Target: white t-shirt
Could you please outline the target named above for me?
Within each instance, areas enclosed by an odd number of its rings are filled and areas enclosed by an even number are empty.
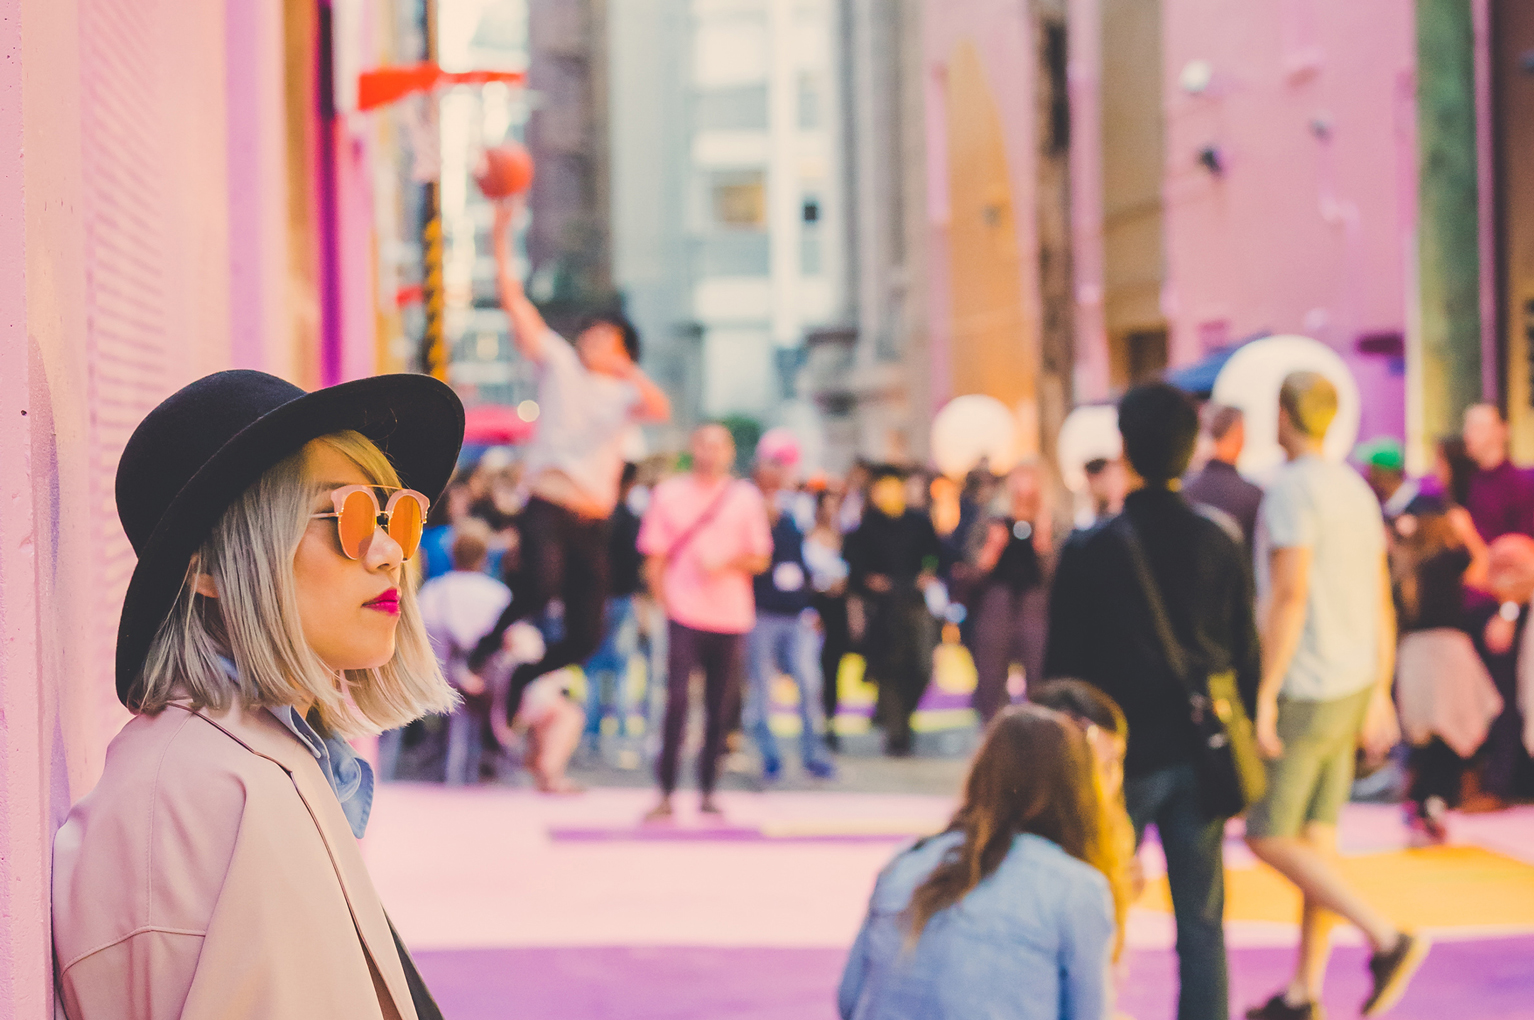
[[[417,600],[427,633],[440,662],[446,663],[452,643],[467,654],[489,632],[512,599],[511,592],[503,583],[483,573],[454,570],[429,581],[421,588]]]
[[[569,342],[551,330],[545,337],[538,392],[539,413],[536,431],[527,453],[526,469],[529,480],[548,468],[562,472],[594,501],[610,510],[616,505],[626,446],[639,398],[638,389],[630,382],[587,370]]]
[[[1270,590],[1269,553],[1275,548],[1307,548],[1312,551],[1303,634],[1280,690],[1283,697],[1321,702],[1346,697],[1367,688],[1378,679],[1378,633],[1382,600],[1385,538],[1378,501],[1361,477],[1348,465],[1308,455],[1281,466],[1267,488],[1260,508],[1257,562],[1260,586],[1264,599]]]

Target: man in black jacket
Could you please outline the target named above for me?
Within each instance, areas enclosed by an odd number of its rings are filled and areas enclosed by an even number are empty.
[[[1224,1020],[1228,1015],[1228,979],[1223,930],[1224,880],[1222,850],[1224,818],[1210,817],[1202,807],[1194,760],[1197,742],[1186,693],[1168,664],[1147,601],[1118,526],[1110,521],[1074,534],[1061,553],[1052,590],[1045,676],[1083,678],[1119,702],[1130,725],[1123,792],[1138,837],[1154,822],[1164,848],[1176,920],[1180,978],[1178,1020]],[[1173,387],[1157,383],[1133,388],[1119,403],[1119,425],[1134,488],[1122,510],[1139,538],[1170,623],[1195,679],[1232,670],[1251,711],[1261,670],[1250,571],[1242,548],[1222,527],[1196,512],[1177,490],[1197,439],[1198,415],[1188,399]]]
[[[928,515],[906,507],[904,470],[886,464],[877,468],[861,525],[847,537],[844,554],[849,565],[849,590],[863,602],[866,623],[862,639],[869,678],[879,687],[878,717],[885,730],[886,754],[900,758],[913,752],[911,718],[930,680],[934,642],[935,623],[924,599],[925,588],[934,582],[942,547]]]

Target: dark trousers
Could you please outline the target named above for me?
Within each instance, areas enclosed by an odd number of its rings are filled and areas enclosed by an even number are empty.
[[[1511,649],[1504,653],[1493,653],[1484,645],[1485,624],[1497,610],[1495,603],[1479,607],[1472,617],[1472,633],[1475,644],[1504,703],[1504,710],[1493,722],[1478,757],[1483,764],[1482,785],[1485,790],[1500,797],[1509,798],[1528,792],[1529,757],[1522,743],[1523,718],[1518,706],[1518,654],[1522,644],[1524,628],[1528,625],[1528,613],[1520,617]]]
[[[668,635],[667,695],[662,748],[657,768],[657,776],[663,793],[669,795],[675,790],[682,742],[690,703],[690,682],[695,670],[702,670],[704,680],[705,737],[698,764],[700,790],[706,795],[712,792],[716,781],[718,761],[723,749],[726,727],[739,702],[744,665],[744,635],[701,631],[670,620]]]
[[[972,703],[984,723],[1010,702],[1006,686],[1009,669],[1013,662],[1021,664],[1028,684],[1036,684],[1042,679],[1044,651],[1047,633],[1048,590],[1040,585],[1015,592],[1009,585],[993,583],[984,586],[972,596],[970,604],[976,607],[971,649],[977,673],[977,684]]]
[[[851,637],[845,596],[816,595],[813,605],[821,620],[823,639],[820,654],[823,681],[822,686],[822,698],[828,740],[834,735],[833,727],[839,706],[838,677],[842,660],[851,649]]]
[[[556,599],[563,603],[562,632],[547,644],[545,655],[538,662],[523,664],[513,672],[507,698],[507,719],[515,717],[523,689],[540,675],[588,660],[602,642],[609,569],[609,521],[588,519],[556,504],[533,496],[519,518],[521,568],[510,583],[514,597],[489,633],[479,642],[470,658],[470,667],[478,672],[500,647],[506,630],[517,622],[542,613]]]
[[[933,621],[920,592],[913,588],[865,597],[867,616],[865,641],[867,672],[879,691],[878,714],[885,731],[886,752],[896,754],[910,753],[913,743],[911,720],[930,679],[934,646]]]
[[[1450,807],[1457,806],[1460,800],[1461,782],[1466,762],[1457,753],[1436,736],[1425,746],[1411,748],[1407,763],[1413,778],[1408,798],[1420,806],[1430,797],[1438,796]]]
[[[1124,789],[1126,806],[1140,841],[1148,824],[1156,825],[1167,863],[1167,877],[1174,908],[1180,985],[1177,1020],[1227,1020],[1229,1012],[1228,966],[1223,929],[1224,894],[1223,849],[1224,820],[1208,818],[1200,807],[1198,782],[1193,766],[1186,763],[1125,780]]]

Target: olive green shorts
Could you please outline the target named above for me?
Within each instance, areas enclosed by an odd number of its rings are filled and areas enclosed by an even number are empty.
[[[1279,699],[1277,730],[1285,751],[1279,759],[1266,761],[1267,793],[1247,812],[1246,831],[1249,837],[1298,836],[1309,823],[1335,825],[1351,793],[1357,745],[1373,690],[1372,686],[1358,693],[1327,701]]]

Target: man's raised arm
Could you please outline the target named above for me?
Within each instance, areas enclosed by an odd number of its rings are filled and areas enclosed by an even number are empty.
[[[512,251],[510,234],[512,226],[525,205],[525,197],[519,196],[496,202],[492,233],[492,246],[496,264],[498,292],[502,306],[510,320],[512,337],[522,356],[540,364],[544,359],[548,327],[541,314],[526,296]]]

